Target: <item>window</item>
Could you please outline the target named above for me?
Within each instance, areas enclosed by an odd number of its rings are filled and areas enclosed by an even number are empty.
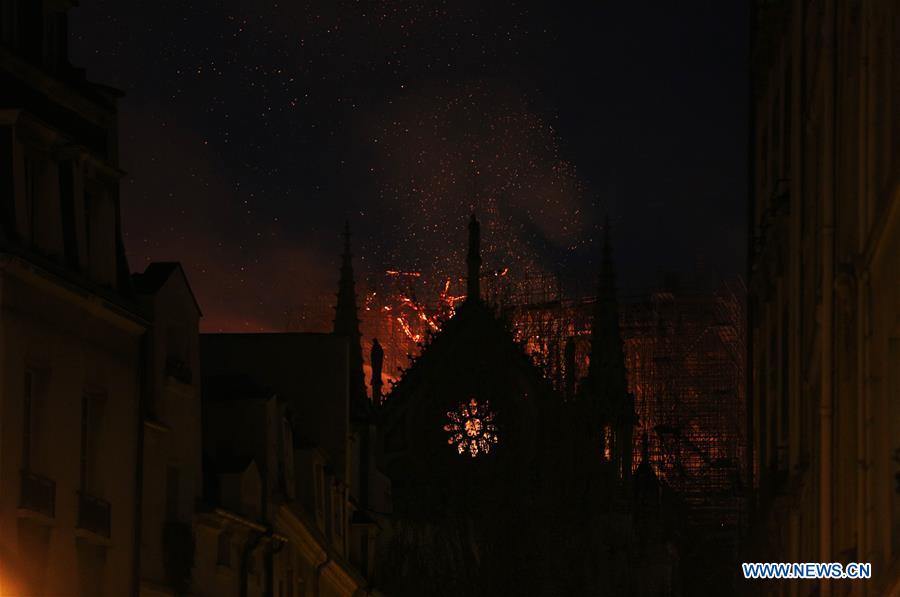
[[[22,189],[22,216],[19,220],[22,227],[19,231],[21,239],[35,249],[45,254],[57,257],[62,254],[62,228],[59,220],[60,210],[59,182],[57,176],[50,176],[56,171],[56,165],[46,153],[25,147],[24,153]]]
[[[168,356],[177,358],[183,361],[188,361],[189,336],[186,329],[179,325],[169,325],[166,330],[166,339]]]
[[[86,489],[90,455],[90,444],[92,443],[90,439],[91,430],[89,427],[90,397],[85,395],[82,399],[81,428],[80,468],[80,485],[82,489]]]
[[[315,468],[316,503],[317,516],[320,517],[324,514],[325,507],[324,490],[324,476],[323,465],[317,464]]]
[[[34,410],[34,373],[30,370],[26,370],[24,378],[23,397],[23,443],[22,466],[23,470],[29,471],[31,467],[31,461],[33,442]]]
[[[81,490],[86,493],[96,497],[99,492],[98,466],[99,448],[101,437],[102,418],[105,400],[103,396],[98,394],[85,393],[82,398],[81,430],[80,471]]]
[[[445,413],[450,422],[442,427],[449,435],[447,443],[455,448],[458,454],[468,454],[472,459],[481,454],[488,454],[494,444],[498,444],[497,429],[494,423],[495,414],[486,400],[480,403],[472,396],[468,401],[460,404],[457,409]]]
[[[336,486],[333,488],[332,499],[333,527],[336,535],[339,537],[343,537],[343,505],[342,494],[340,487]]]
[[[227,529],[223,529],[219,534],[217,546],[217,562],[218,566],[231,567],[231,551],[232,535],[231,531]]]
[[[42,435],[43,410],[48,386],[49,370],[26,366],[23,376],[22,396],[21,443],[22,452],[21,459],[21,467],[23,471],[45,474],[49,472],[46,468],[47,460],[47,449],[51,447]]]
[[[174,325],[167,326],[165,339],[167,353],[166,356],[166,366],[167,374],[177,380],[189,385],[192,380],[192,374],[190,366],[190,335],[188,331],[184,326]]]
[[[65,53],[65,44],[67,44],[65,14],[49,12],[45,13],[44,26],[44,31],[45,39],[44,48],[43,65],[51,69],[55,69],[63,65],[63,57]]]
[[[15,29],[13,20],[15,15],[13,2],[6,0],[0,1],[0,42],[8,46],[13,46],[14,42],[13,33]]]
[[[26,155],[24,162],[25,183],[24,185],[25,195],[25,212],[26,226],[25,235],[30,242],[34,244],[37,240],[38,211],[40,188],[40,166],[39,162],[35,157]]]
[[[43,52],[44,34],[42,8],[42,3],[31,0],[18,0],[15,12],[18,18],[17,49],[26,59],[34,63],[39,63]]]
[[[76,271],[79,267],[79,256],[78,237],[75,213],[74,196],[74,188],[75,166],[73,160],[65,160],[58,163],[59,204],[62,236],[62,254],[65,264]]]
[[[116,249],[115,242],[116,226],[114,205],[105,188],[96,182],[88,181],[86,185],[86,190],[84,194],[85,228],[85,234],[87,253],[86,269],[93,280],[102,284],[112,285],[115,279]]]
[[[293,459],[293,441],[291,424],[286,418],[282,420],[282,458],[279,459],[279,466],[281,477],[281,481],[284,486],[284,491],[289,498],[293,498],[295,494],[294,462]]]
[[[84,203],[84,223],[85,229],[84,233],[85,243],[85,270],[91,272],[92,246],[93,242],[92,237],[92,232],[95,227],[93,222],[95,209],[95,199],[93,193],[89,192],[85,192],[83,197]]]
[[[167,467],[166,482],[166,512],[167,520],[172,521],[179,521],[179,495],[180,489],[179,485],[180,479],[180,470],[176,467],[171,465]]]
[[[247,571],[250,576],[258,576],[257,561],[257,557],[255,551],[252,551],[247,557]]]

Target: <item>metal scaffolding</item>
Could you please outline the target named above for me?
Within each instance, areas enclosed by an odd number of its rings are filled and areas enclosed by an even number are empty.
[[[687,503],[694,524],[721,533],[735,533],[742,522],[743,502],[745,406],[745,288],[740,281],[711,290],[679,286],[618,299],[629,389],[634,396],[639,422],[634,438],[634,465],[639,464],[642,433],[648,433],[651,462],[659,477]],[[539,272],[507,276],[505,270],[487,273],[483,280],[484,297],[509,321],[515,335],[562,396],[572,395],[578,380],[587,375],[594,296],[562,283],[558,276]],[[452,315],[455,303],[464,295],[462,277],[440,281],[426,281],[416,272],[387,272],[376,280],[361,282],[358,297],[365,362],[372,337],[377,337],[384,348],[384,380],[386,392],[419,349],[427,335],[439,329],[441,322]],[[311,316],[311,320],[331,319],[327,298],[323,298],[320,315]],[[439,295],[439,299],[425,303],[417,297]]]
[[[639,419],[634,446],[634,465],[639,464],[641,436],[648,433],[651,463],[661,479],[685,501],[693,524],[736,540],[744,512],[742,483],[744,456],[745,402],[745,313],[743,284],[739,281],[708,292],[685,287],[620,298],[619,311],[629,385]],[[589,362],[591,317],[595,300],[594,296],[563,296],[560,284],[539,276],[530,283],[518,285],[516,292],[506,293],[502,311],[552,383],[565,395],[586,374]],[[566,345],[571,353],[566,359]]]

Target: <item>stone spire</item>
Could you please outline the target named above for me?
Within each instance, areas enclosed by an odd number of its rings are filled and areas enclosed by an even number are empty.
[[[642,436],[642,441],[641,460],[634,474],[634,483],[633,488],[635,497],[638,504],[638,510],[636,514],[643,514],[641,510],[658,504],[660,496],[660,486],[658,478],[655,473],[650,462],[648,434],[645,430]]]
[[[467,301],[476,302],[480,300],[480,270],[482,262],[480,250],[480,225],[474,213],[471,216],[468,228],[469,234],[469,243],[467,259],[467,265],[468,269],[467,278]]]
[[[350,249],[350,234],[349,221],[346,221],[344,231],[344,247],[341,264],[339,285],[333,330],[334,334],[346,337],[349,343],[349,389],[351,404],[351,411],[355,411],[366,400],[361,343],[361,336],[356,301],[355,285],[352,264],[352,255]]]
[[[616,401],[627,393],[627,386],[623,344],[620,333],[618,308],[615,285],[615,276],[611,253],[609,220],[607,216],[604,232],[597,296],[593,315],[589,375],[596,380],[603,380],[604,399]]]
[[[633,399],[628,392],[624,352],[619,323],[618,303],[616,297],[615,276],[611,252],[609,217],[605,224],[597,297],[593,315],[589,372],[588,376],[592,390],[592,399],[599,401],[596,405],[604,425],[608,425],[613,434],[611,445],[612,458],[624,479],[631,477],[633,425],[636,421]]]

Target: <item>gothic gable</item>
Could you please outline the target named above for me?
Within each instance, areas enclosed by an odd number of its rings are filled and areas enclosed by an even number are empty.
[[[497,468],[521,468],[533,459],[543,410],[550,397],[551,391],[538,370],[512,337],[503,322],[495,317],[489,308],[478,302],[469,302],[435,335],[396,385],[386,401],[381,423],[385,472],[402,488],[405,481],[457,473],[494,475]],[[480,431],[480,435],[473,432],[473,425]]]

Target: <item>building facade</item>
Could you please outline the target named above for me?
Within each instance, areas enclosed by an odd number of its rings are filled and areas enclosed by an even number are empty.
[[[280,565],[288,539],[276,532],[272,523],[277,511],[276,501],[291,474],[289,452],[291,437],[284,416],[284,410],[271,390],[262,387],[246,376],[226,374],[204,377],[203,426],[204,488],[202,503],[196,514],[194,528],[196,546],[192,585],[194,594],[226,597],[288,595],[286,572]]]
[[[771,594],[868,595],[900,594],[900,274],[900,36],[900,4],[885,0],[797,0],[790,2],[754,2],[750,220],[751,232],[749,431],[755,510],[751,548],[762,561],[871,562],[874,576],[870,582],[795,582],[769,585]]]
[[[379,487],[375,471],[359,471],[359,425],[351,421],[350,379],[362,380],[358,332],[355,362],[347,349],[350,327],[339,335],[270,335],[206,342],[210,357],[201,363],[200,311],[182,267],[176,263],[155,263],[132,277],[125,258],[120,225],[116,90],[86,81],[82,72],[68,64],[66,14],[75,2],[0,0],[0,594],[39,596],[349,597],[369,594],[375,526],[363,507],[371,502],[359,487]],[[244,371],[250,383],[222,383],[222,375]],[[355,305],[342,303],[343,313],[355,312],[351,325],[356,328]],[[352,299],[352,270],[344,273]]]
[[[285,539],[272,559],[276,596],[360,596],[374,593],[370,561],[374,559],[374,525],[361,505],[359,479],[368,476],[372,487],[383,487],[382,477],[375,470],[360,471],[358,437],[351,416],[348,345],[345,337],[329,334],[290,333],[256,334],[201,334],[201,348],[204,383],[204,439],[207,458],[215,459],[227,454],[238,433],[253,444],[241,450],[244,464],[252,458],[261,470],[265,507],[257,520]],[[277,423],[268,423],[268,433],[262,427],[249,425],[250,415],[242,417],[215,415],[223,409],[223,394],[243,385],[240,379],[266,389],[277,407]],[[254,392],[240,392],[231,398],[239,403],[252,399]],[[224,434],[224,440],[216,444],[212,437]],[[225,376],[229,383],[212,382]]]
[[[663,514],[661,486],[645,453],[639,482],[632,480],[631,436],[635,422],[633,402],[627,388],[609,245],[605,246],[590,349],[591,367],[576,392],[568,397],[555,389],[496,308],[482,299],[480,289],[480,228],[473,215],[470,226],[466,301],[427,339],[421,351],[393,386],[379,411],[378,447],[379,465],[391,481],[391,506],[380,542],[380,583],[390,595],[669,595],[680,595],[668,509]]]
[[[133,593],[137,558],[137,471],[143,337],[148,325],[133,301],[120,232],[116,124],[116,91],[87,81],[67,60],[66,15],[70,2],[4,2],[0,2],[0,587],[15,594],[127,595]]]
[[[190,552],[194,542],[192,531],[194,513],[202,494],[202,440],[199,359],[199,323],[201,312],[182,267],[177,263],[151,263],[143,273],[132,275],[133,286],[139,303],[151,326],[144,343],[142,370],[144,397],[141,411],[142,421],[140,475],[141,532],[140,537],[140,595],[171,595],[190,586],[190,564],[199,558]]]

